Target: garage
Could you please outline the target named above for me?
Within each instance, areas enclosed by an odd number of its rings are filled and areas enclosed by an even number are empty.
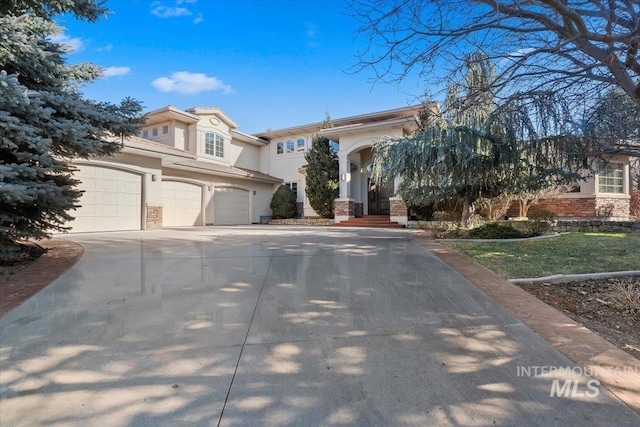
[[[240,188],[228,187],[216,187],[214,194],[214,212],[213,225],[241,225],[250,223],[249,198],[249,192]]]
[[[84,191],[79,202],[80,207],[76,210],[69,212],[76,218],[67,224],[73,232],[115,231],[128,230],[141,230],[142,183],[141,175],[116,169],[90,165],[79,165],[78,171],[74,173],[74,177],[81,181],[78,188]]]
[[[162,188],[163,218],[163,227],[182,226],[190,226],[201,225],[202,197],[202,186],[200,185],[183,182],[173,181],[162,181]]]

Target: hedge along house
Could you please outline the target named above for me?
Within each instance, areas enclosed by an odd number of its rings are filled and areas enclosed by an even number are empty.
[[[238,125],[219,108],[201,107],[183,110],[169,106],[147,113],[148,120],[139,137],[123,139],[123,151],[113,157],[74,161],[83,194],[77,210],[71,214],[77,218],[68,224],[74,232],[132,230],[179,226],[234,225],[257,223],[272,213],[269,206],[274,191],[284,182],[297,194],[298,216],[312,217],[316,216],[305,194],[305,153],[310,147],[314,135],[319,134],[333,141],[339,158],[339,196],[335,203],[335,221],[341,222],[360,215],[386,215],[400,224],[408,224],[407,207],[402,200],[394,195],[395,189],[379,185],[371,180],[372,145],[382,137],[400,137],[412,134],[416,128],[416,118],[421,106],[406,107],[333,120],[333,127],[324,129],[324,121],[250,135],[237,130]],[[579,186],[579,191],[558,196],[540,205],[553,211],[560,217],[597,217],[599,207],[614,205],[615,216],[627,217],[629,210],[629,157],[617,156],[601,168],[595,177]],[[438,109],[434,102],[430,107]]]

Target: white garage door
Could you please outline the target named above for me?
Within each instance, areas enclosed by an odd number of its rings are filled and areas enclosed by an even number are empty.
[[[162,181],[162,188],[163,212],[163,227],[176,226],[189,226],[200,225],[201,204],[202,190],[202,186],[182,182],[170,181]]]
[[[228,187],[216,187],[214,195],[214,219],[213,223],[216,225],[231,225],[250,224],[249,211],[249,192],[241,189]]]
[[[85,190],[79,202],[80,208],[70,212],[76,219],[67,224],[72,227],[73,232],[111,231],[126,230],[141,230],[141,214],[142,194],[141,175],[109,168],[96,166],[80,165],[74,175],[81,183],[78,189]]]

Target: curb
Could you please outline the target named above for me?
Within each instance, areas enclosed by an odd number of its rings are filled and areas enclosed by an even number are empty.
[[[563,275],[562,274],[533,278],[528,278],[506,279],[513,284],[538,283],[553,283],[557,284],[583,280],[603,279],[627,276],[640,276],[640,270],[632,270],[630,271],[602,272],[598,273],[575,274]]]

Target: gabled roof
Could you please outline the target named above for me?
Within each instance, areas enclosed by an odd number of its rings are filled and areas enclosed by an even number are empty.
[[[199,117],[204,116],[211,115],[215,116],[224,122],[230,127],[234,129],[238,127],[238,124],[218,107],[194,107],[187,110],[186,111]]]
[[[417,114],[423,105],[415,105],[406,107],[376,112],[336,119],[332,119],[333,128],[338,128],[350,126],[360,126],[373,123],[389,121],[402,118],[413,117]],[[309,124],[257,133],[254,135],[258,137],[271,140],[272,139],[300,134],[317,133],[324,127],[324,122],[317,122]],[[437,110],[439,106],[434,101],[428,104],[433,108]]]
[[[165,122],[172,119],[191,124],[199,121],[201,117],[179,109],[169,104],[168,106],[155,110],[149,112],[145,114],[147,121],[144,126],[151,125],[156,123]]]

